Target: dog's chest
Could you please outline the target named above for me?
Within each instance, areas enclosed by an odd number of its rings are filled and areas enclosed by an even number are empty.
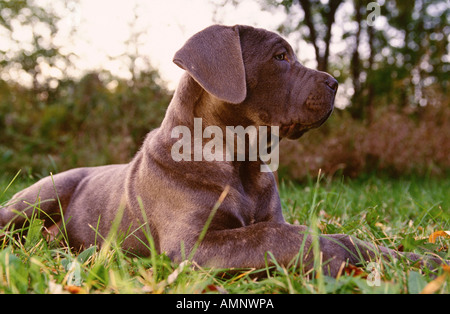
[[[240,179],[239,196],[240,204],[238,204],[238,208],[240,208],[240,212],[245,225],[253,224],[258,222],[270,220],[275,216],[277,212],[281,211],[281,207],[275,181],[272,173],[263,173],[258,171],[244,172],[246,171],[240,173]]]

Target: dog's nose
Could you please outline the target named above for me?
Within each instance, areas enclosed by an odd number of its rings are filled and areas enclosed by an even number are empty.
[[[325,80],[325,82],[332,90],[336,92],[338,87],[338,83],[336,79],[330,76]]]
[[[337,88],[339,84],[338,83],[334,77],[330,76],[325,80],[325,84],[327,84],[332,90],[337,91]]]

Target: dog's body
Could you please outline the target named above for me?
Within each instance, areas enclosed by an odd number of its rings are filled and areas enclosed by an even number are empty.
[[[143,255],[150,254],[145,230],[149,230],[157,251],[167,253],[169,257],[178,262],[190,253],[198,239],[213,208],[224,190],[228,191],[214,216],[206,234],[192,258],[201,265],[230,268],[265,267],[265,252],[271,252],[279,264],[286,265],[302,251],[305,267],[312,267],[311,237],[306,227],[287,224],[283,218],[276,184],[272,172],[260,172],[262,161],[175,161],[171,156],[172,147],[178,139],[172,137],[172,128],[183,125],[193,132],[195,116],[202,118],[203,128],[216,125],[224,131],[226,126],[279,126],[280,137],[298,138],[306,131],[323,123],[331,113],[337,86],[337,81],[328,74],[305,68],[298,62],[289,44],[276,34],[263,30],[245,26],[212,26],[193,36],[175,56],[174,62],[186,71],[179,85],[160,128],[149,133],[141,149],[129,164],[75,169],[45,178],[15,195],[9,205],[0,210],[0,227],[12,222],[19,227],[27,220],[16,212],[24,212],[29,217],[34,208],[30,204],[38,204],[47,227],[61,220],[60,207],[64,213],[65,225],[70,245],[77,248],[102,243],[102,237],[106,237],[118,212],[123,211],[119,231],[128,235],[122,245],[124,249]],[[327,273],[336,277],[345,261],[356,263],[362,258],[368,259],[380,251],[385,255],[397,256],[394,251],[375,247],[344,235],[329,235],[319,240],[322,257]],[[416,259],[421,258],[413,254],[409,258]]]

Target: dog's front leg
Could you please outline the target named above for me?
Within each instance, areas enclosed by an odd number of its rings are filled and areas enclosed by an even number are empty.
[[[430,257],[425,258],[417,254],[411,253],[402,253],[383,247],[374,245],[343,234],[321,235],[313,235],[307,227],[273,222],[262,222],[235,229],[213,230],[208,232],[194,253],[193,258],[200,265],[219,268],[253,268],[260,269],[265,267],[267,262],[271,265],[273,264],[272,255],[278,265],[291,266],[293,262],[297,260],[297,266],[302,267],[306,273],[313,268],[315,262],[319,262],[325,275],[335,277],[342,273],[346,263],[357,264],[362,262],[377,261],[381,258],[387,260],[405,257],[412,261],[417,261],[428,266],[434,266],[443,262],[439,259]]]
[[[267,258],[270,265],[274,263],[269,256],[272,255],[278,264],[286,266],[290,264],[301,253],[301,263],[308,267],[312,267],[313,256],[311,249],[311,237],[308,233],[308,228],[304,226],[296,226],[284,223],[266,222],[262,222],[239,228],[222,230],[209,230],[194,253],[193,258],[198,264],[211,267],[224,268],[265,268]],[[266,252],[272,253],[268,256]]]
[[[198,264],[212,267],[225,268],[264,268],[267,264],[272,265],[276,262],[279,266],[293,266],[293,262],[297,261],[297,267],[301,267],[306,272],[310,271],[316,262],[316,266],[321,267],[325,275],[336,277],[341,273],[347,262],[355,264],[365,260],[369,260],[376,254],[376,250],[372,245],[345,235],[320,235],[312,233],[310,229],[305,226],[291,225],[286,223],[270,222],[262,222],[240,228],[212,231],[208,232],[205,238],[195,252],[194,259]],[[386,248],[384,254],[390,253]]]

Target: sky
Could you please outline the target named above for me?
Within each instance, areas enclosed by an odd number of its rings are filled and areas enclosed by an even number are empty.
[[[216,23],[228,25],[244,24],[275,31],[282,24],[289,23],[284,8],[271,5],[270,11],[262,9],[262,5],[270,0],[170,0],[166,1],[148,0],[33,0],[43,7],[63,17],[58,23],[58,33],[53,39],[55,44],[60,48],[60,52],[66,55],[73,54],[77,57],[70,59],[74,66],[65,70],[69,76],[78,77],[89,71],[107,70],[115,76],[127,79],[131,78],[128,56],[134,54],[140,57],[136,61],[137,66],[145,69],[149,65],[158,71],[167,88],[175,90],[183,71],[172,62],[173,57],[189,37],[207,27]],[[343,31],[350,31],[353,26],[348,22],[353,8],[346,2],[341,7],[336,17],[336,25],[341,25],[340,28],[332,28],[336,35],[332,37],[330,47],[334,54],[349,47],[340,39]],[[299,32],[293,32],[286,40],[300,53],[296,56],[304,65],[312,68],[316,67],[315,54],[312,45],[307,44]],[[32,41],[32,30],[18,26],[13,34],[20,46]],[[31,77],[24,76],[19,70],[11,69],[8,74],[10,78],[18,80],[27,85],[32,83]],[[294,6],[290,12],[293,23],[302,18],[303,13],[298,6]],[[57,68],[43,68],[42,72],[56,78],[64,76]],[[352,86],[342,87],[338,91],[338,98],[349,98],[347,94]],[[0,49],[9,50],[14,42],[0,41]],[[135,34],[135,45],[129,45],[131,34]],[[347,101],[339,101],[343,108]],[[114,88],[113,80],[108,87]],[[41,31],[44,35],[46,31],[44,27]],[[240,4],[234,6],[233,1]],[[340,74],[332,73],[336,76]]]
[[[79,68],[89,69],[104,68],[119,76],[125,76],[129,75],[125,65],[119,61],[121,55],[127,52],[126,42],[130,36],[130,29],[139,34],[137,39],[138,54],[147,58],[152,66],[160,71],[163,80],[168,83],[169,88],[174,89],[183,71],[171,61],[175,53],[190,36],[212,24],[219,23],[228,25],[243,24],[267,28],[273,30],[283,22],[285,15],[282,9],[270,12],[261,10],[260,6],[256,0],[241,0],[240,5],[236,7],[231,4],[221,7],[210,1],[202,0],[173,0],[167,1],[145,0],[81,0],[74,10],[73,15],[68,22],[76,26],[76,39],[66,48],[74,51],[79,57],[77,62]],[[144,65],[146,60],[140,60]],[[138,18],[134,17],[136,11]]]
[[[158,70],[162,80],[169,89],[174,90],[183,72],[172,61],[174,55],[189,37],[208,26],[218,23],[227,25],[242,24],[265,28],[274,31],[282,24],[296,23],[304,16],[302,11],[297,4],[291,8],[290,21],[282,7],[270,6],[270,11],[261,9],[261,4],[272,2],[281,2],[281,0],[137,0],[34,0],[37,4],[62,16],[54,42],[63,54],[68,55],[74,54],[77,58],[70,58],[73,66],[63,71],[70,76],[79,77],[89,71],[107,70],[115,76],[130,79],[129,55],[139,55],[135,63],[139,67],[146,70],[148,63],[153,68]],[[341,61],[335,58],[339,55],[351,55],[343,52],[354,44],[354,36],[343,37],[344,32],[354,33],[356,28],[355,22],[350,20],[353,13],[351,1],[345,1],[338,9],[330,45],[330,63],[336,64]],[[0,28],[0,50],[13,52],[22,50],[28,44],[32,48],[33,32],[28,28],[19,26],[20,21],[14,20],[14,41],[7,41],[8,32]],[[312,68],[316,68],[315,54],[312,45],[306,43],[304,34],[293,32],[286,38],[298,53],[297,57],[304,65]],[[348,80],[340,83],[335,106],[343,108],[348,104],[353,91],[352,83]],[[19,68],[12,67],[8,72],[1,73],[1,79],[12,79],[31,86],[32,78]],[[57,85],[57,80],[64,76],[60,69],[65,67],[50,67],[44,63],[41,70],[43,74],[56,78],[53,82]],[[403,33],[399,30],[392,28],[388,33],[391,46],[401,46],[404,42]],[[378,16],[375,22],[375,29],[384,29],[387,25],[386,17]],[[368,45],[361,44],[358,49],[361,56],[367,59]],[[37,24],[36,29],[45,36],[50,31]],[[136,34],[135,45],[129,45],[129,39],[132,34]],[[437,16],[442,8],[430,6]],[[378,0],[377,3],[384,6],[385,0]],[[332,75],[339,77],[340,73],[333,72]],[[233,5],[234,1],[240,5]],[[114,88],[114,84],[107,87]]]

